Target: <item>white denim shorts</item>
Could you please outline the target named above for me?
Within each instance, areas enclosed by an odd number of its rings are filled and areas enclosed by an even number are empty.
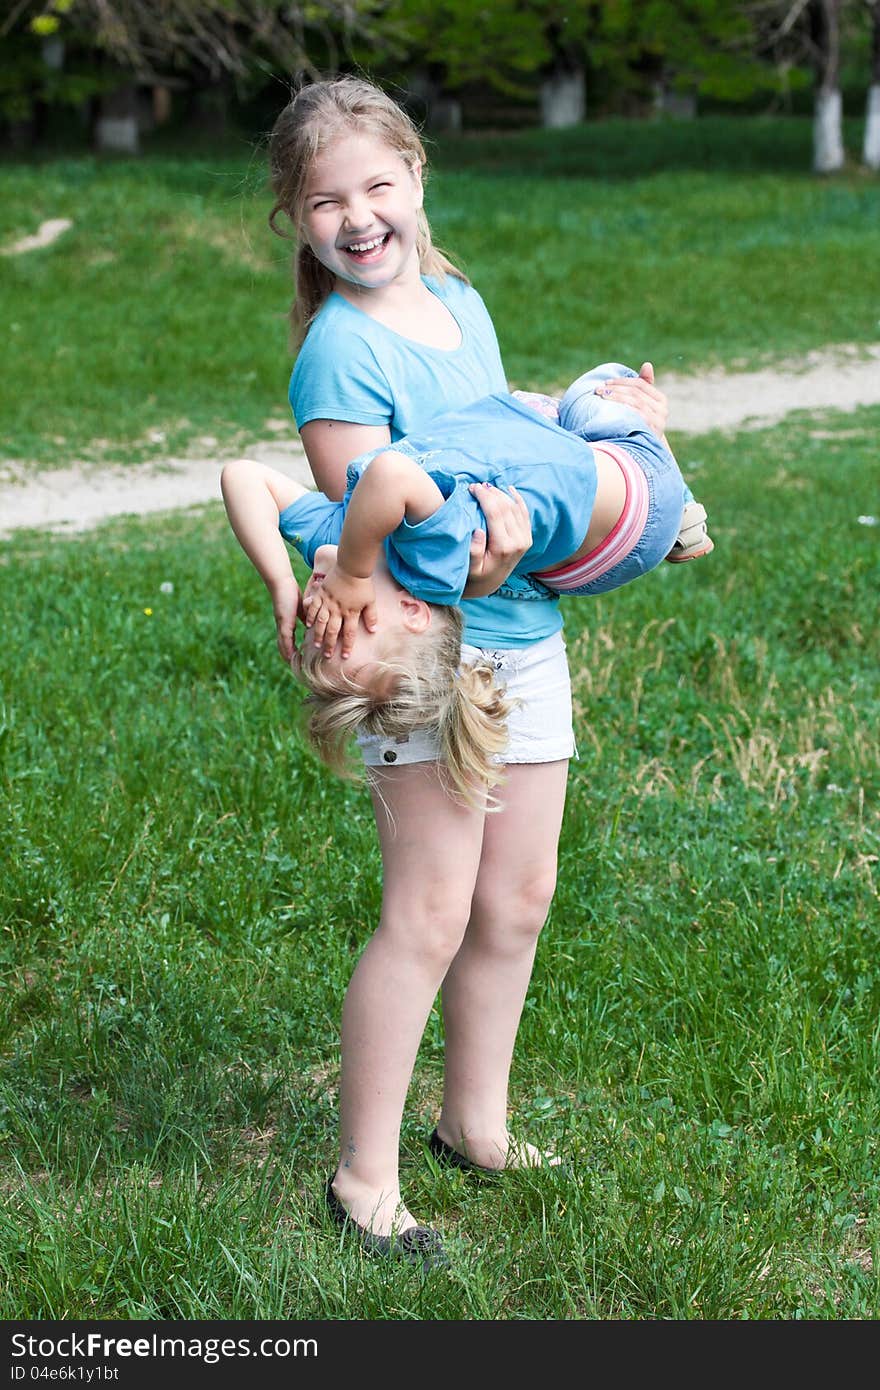
[[[573,733],[570,680],[564,640],[560,631],[524,648],[493,650],[462,644],[462,661],[488,659],[494,669],[498,684],[516,701],[508,719],[509,740],[507,749],[496,760],[505,764],[531,764],[553,762],[577,756]],[[437,761],[440,755],[436,733],[430,729],[420,729],[404,740],[388,740],[377,735],[361,734],[357,740],[366,766],[375,767]]]

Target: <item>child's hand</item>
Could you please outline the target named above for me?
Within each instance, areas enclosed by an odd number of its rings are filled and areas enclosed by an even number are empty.
[[[641,366],[638,377],[613,378],[603,383],[596,394],[635,409],[645,420],[651,430],[661,439],[664,435],[668,418],[668,402],[665,394],[654,385],[654,368],[649,361]]]
[[[361,618],[368,631],[375,632],[378,622],[373,582],[371,578],[361,578],[349,575],[335,563],[318,585],[310,585],[305,599],[306,625],[312,628],[316,644],[322,645],[324,656],[331,656],[341,632],[343,660],[350,655]]]
[[[522,496],[511,486],[508,493],[487,483],[470,484],[470,491],[479,502],[487,522],[488,536],[481,530],[474,531],[471,543],[469,577],[462,596],[467,598],[484,596],[497,590],[532,544],[532,533],[529,513]]]
[[[297,654],[295,642],[295,627],[298,618],[304,622],[303,599],[295,578],[291,574],[290,581],[273,593],[273,606],[276,624],[276,634],[279,653],[286,664],[293,665]]]

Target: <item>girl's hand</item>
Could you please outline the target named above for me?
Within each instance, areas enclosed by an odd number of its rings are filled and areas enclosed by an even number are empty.
[[[369,632],[375,631],[378,624],[373,579],[350,576],[335,563],[319,583],[309,586],[305,601],[306,625],[312,628],[316,644],[322,645],[324,657],[332,655],[341,632],[343,660],[350,655],[361,618]]]
[[[291,574],[290,581],[273,593],[273,606],[275,618],[277,643],[280,656],[287,665],[294,665],[298,655],[295,642],[295,627],[298,618],[304,621],[301,592],[295,579]]]
[[[652,431],[660,437],[664,436],[668,419],[668,403],[666,395],[654,385],[654,370],[651,362],[644,362],[637,377],[609,379],[597,394],[613,399],[636,410],[646,421]]]
[[[506,492],[487,483],[470,484],[470,492],[479,502],[487,521],[488,537],[480,528],[473,533],[470,551],[469,577],[463,593],[464,598],[481,597],[492,593],[500,587],[532,544],[532,533],[529,512],[523,499],[513,486]]]

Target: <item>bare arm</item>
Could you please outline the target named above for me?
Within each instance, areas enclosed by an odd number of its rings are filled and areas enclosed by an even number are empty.
[[[318,488],[333,500],[341,500],[345,493],[347,465],[354,459],[368,451],[392,443],[389,426],[372,426],[318,418],[301,427],[300,435],[312,473]],[[518,547],[517,534],[522,534],[523,517],[514,518],[511,510],[507,513],[513,525],[504,525],[504,504],[497,501],[496,516],[487,516],[489,535],[482,529],[475,530],[471,542],[469,576],[464,596],[470,598],[495,592],[531,543],[530,533],[524,546]]]
[[[391,432],[387,425],[374,426],[322,419],[316,419],[301,427],[300,435],[310,468],[318,488],[333,500],[340,501],[345,494],[347,465],[363,453],[391,442]]]
[[[355,487],[342,530],[337,562],[339,568],[353,577],[370,577],[374,570],[383,542],[405,518],[411,523],[423,522],[443,505],[444,497],[436,483],[419,465],[405,455],[390,450],[372,460]]]
[[[294,633],[297,616],[300,609],[300,591],[292,570],[288,548],[278,528],[279,513],[307,492],[303,486],[279,472],[256,462],[241,459],[227,464],[221,473],[221,488],[229,520],[236,537],[263,580],[272,600],[275,617],[279,652],[288,665],[293,659],[295,650]]]
[[[307,602],[307,619],[314,627],[315,641],[322,643],[326,656],[331,654],[341,633],[343,658],[349,656],[361,615],[368,630],[376,630],[375,598],[372,577],[385,539],[405,518],[413,524],[425,520],[441,507],[445,498],[436,484],[414,461],[390,449],[371,461],[354,489],[345,519],[335,564]]]

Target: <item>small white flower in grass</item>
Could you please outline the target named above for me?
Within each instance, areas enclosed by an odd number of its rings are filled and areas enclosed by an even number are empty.
[[[834,783],[828,783],[826,787],[826,794],[835,795],[843,794],[845,790],[844,788]]]
[[[857,519],[858,524],[866,526],[876,526],[878,523],[878,517],[871,515],[859,515]]]
[[[159,586],[161,594],[173,594],[174,590],[174,584],[170,581],[164,581]]]
[[[148,441],[154,443],[161,443],[165,442],[166,436],[165,432],[160,430],[152,430],[148,432]]]

